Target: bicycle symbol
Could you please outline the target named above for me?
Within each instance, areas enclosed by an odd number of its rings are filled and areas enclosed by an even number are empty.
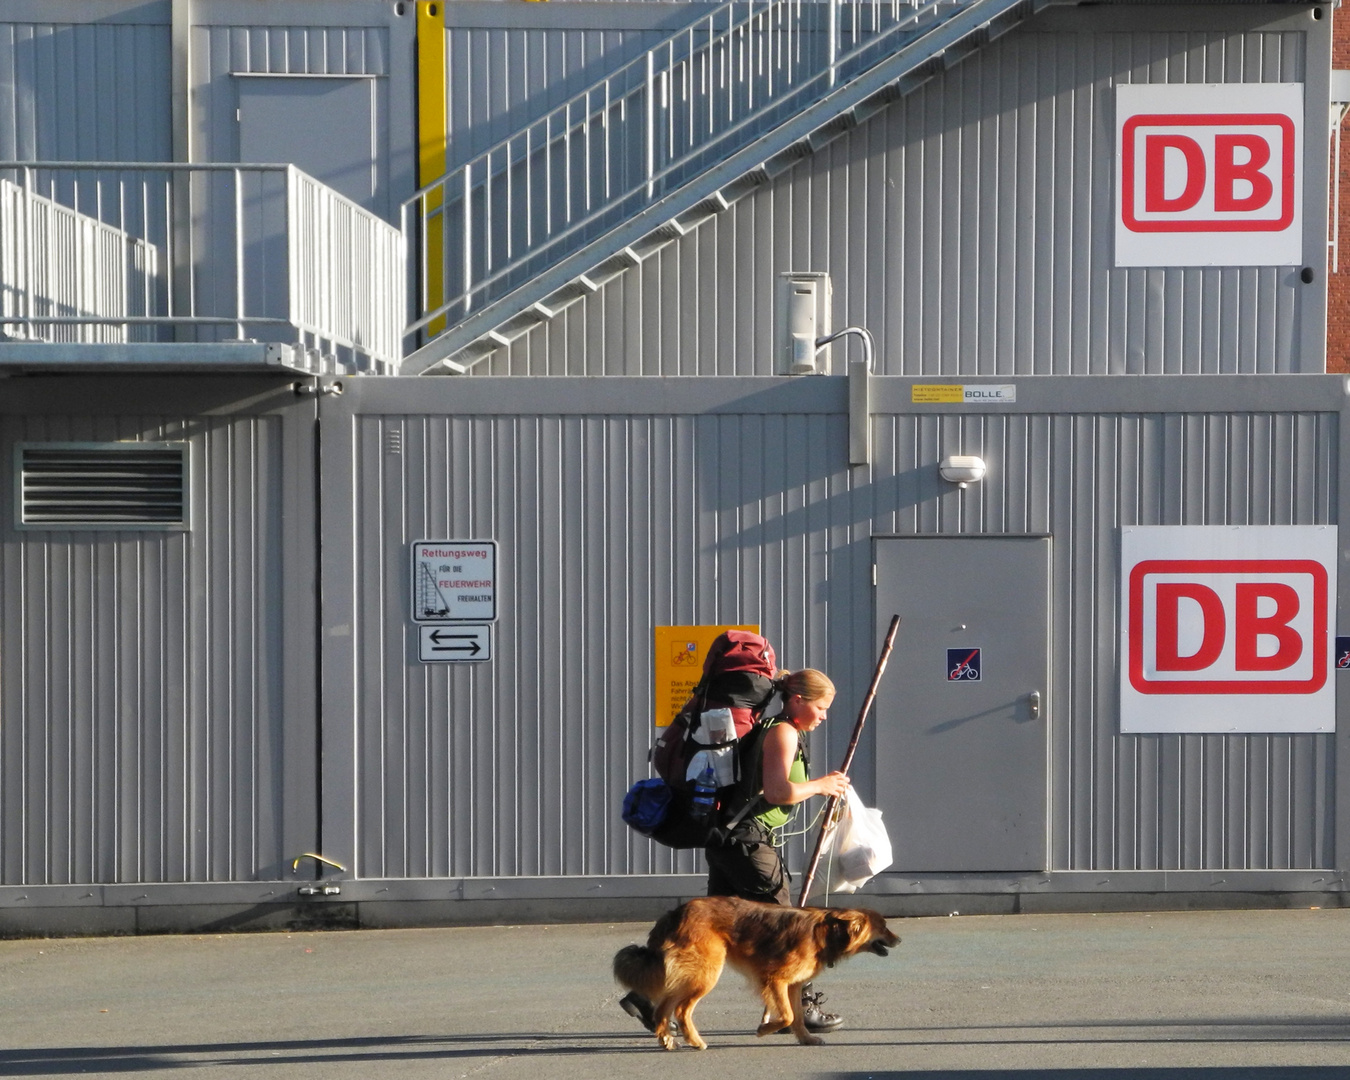
[[[1339,656],[1336,662],[1336,667],[1339,669],[1350,669],[1350,651],[1347,651]]]
[[[977,648],[947,649],[947,681],[979,681],[981,677],[981,650]]]

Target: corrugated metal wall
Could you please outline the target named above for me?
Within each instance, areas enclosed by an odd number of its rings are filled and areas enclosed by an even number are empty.
[[[878,337],[878,371],[896,375],[1257,373],[1323,370],[1323,166],[1309,167],[1307,261],[1318,269],[1315,283],[1303,286],[1289,268],[1113,269],[1113,86],[1135,82],[1310,81],[1306,137],[1312,147],[1322,146],[1321,77],[1307,62],[1310,48],[1321,58],[1327,22],[1280,8],[1227,5],[1178,11],[1101,8],[1051,9],[938,78],[611,283],[474,368],[482,375],[761,375],[774,373],[774,279],[782,271],[828,271],[833,279],[834,325],[863,324]]]
[[[1333,524],[1337,519],[1338,417],[1279,413],[1070,416],[978,424],[959,441],[972,452],[988,456],[1008,478],[982,498],[992,531],[1004,528],[1010,493],[1013,532],[1019,522],[1054,535],[1054,627],[1053,864],[1056,869],[1294,869],[1332,866],[1334,738],[1320,735],[1184,736],[1126,736],[1118,733],[1119,526],[1138,524]],[[1047,460],[1051,463],[1043,496],[1023,478],[1041,475]]]
[[[427,413],[433,391],[380,387],[380,406],[365,410],[354,397],[358,563],[356,604],[358,873],[368,877],[627,874],[693,869],[690,859],[638,841],[618,821],[617,806],[628,783],[645,772],[651,732],[652,625],[759,622],[789,666],[823,666],[842,688],[836,717],[854,715],[874,662],[871,537],[875,535],[1046,533],[1053,534],[1052,869],[1283,869],[1332,866],[1333,740],[1328,736],[1121,736],[1117,719],[1118,527],[1129,524],[1317,524],[1337,522],[1339,416],[1293,412],[1042,412],[955,416],[914,409],[876,416],[871,470],[848,469],[846,421],[825,384],[776,386],[781,408],[720,404],[680,414],[660,385],[626,383],[635,414],[582,403],[593,387],[490,382],[481,393],[444,392],[457,415]],[[493,662],[475,665],[421,665],[409,616],[406,544],[418,538],[497,538],[504,561]],[[978,453],[989,463],[989,479],[963,493],[940,483],[935,462],[951,452]],[[874,792],[874,753],[866,744],[857,764],[861,791]],[[820,752],[837,759],[849,732],[837,723]],[[503,414],[494,401],[537,401],[532,410]],[[680,393],[716,400],[715,379]]]
[[[770,627],[784,661],[825,660],[827,606],[809,603],[810,585],[830,555],[820,534],[786,535],[784,517],[805,515],[829,479],[806,476],[803,454],[843,437],[839,418],[762,418],[751,432],[739,418],[575,417],[458,418],[413,416],[359,421],[361,565],[357,653],[361,661],[357,807],[362,876],[609,874],[671,867],[670,852],[637,840],[614,813],[629,778],[643,772],[651,735],[652,625],[752,621]],[[406,543],[421,537],[494,537],[501,543],[505,602],[489,665],[420,666],[406,625]],[[795,448],[776,472],[784,488],[760,507],[738,508],[743,495],[734,475],[719,492],[716,477],[732,460],[753,485],[774,484],[756,449],[740,461],[730,449],[743,440]],[[745,532],[780,531],[747,544]],[[398,456],[387,451],[393,432],[402,445]],[[688,853],[677,862],[692,870],[696,860]],[[726,507],[707,504],[725,493]]]
[[[169,4],[99,3],[73,5],[46,5],[30,0],[11,0],[0,16],[0,160],[75,160],[172,161]]]
[[[1332,736],[1119,736],[1116,711],[1118,526],[1128,524],[1317,524],[1337,521],[1339,415],[1282,408],[1274,412],[1041,411],[963,416],[885,409],[876,417],[871,471],[847,468],[842,387],[806,380],[769,386],[749,409],[720,380],[694,381],[682,390],[644,381],[614,389],[607,404],[586,384],[358,380],[334,407],[352,407],[354,461],[326,453],[328,477],[355,476],[352,546],[324,531],[350,569],[323,587],[330,600],[354,587],[354,627],[325,629],[324,650],[350,642],[353,668],[327,667],[324,692],[354,690],[352,758],[327,766],[355,777],[350,812],[361,877],[597,875],[696,871],[697,859],[638,841],[615,812],[625,786],[643,772],[652,730],[652,625],[760,622],[788,664],[826,667],[842,686],[837,718],[855,712],[873,662],[872,535],[1050,533],[1055,538],[1051,837],[1054,870],[1291,869],[1332,865],[1334,761]],[[0,884],[280,878],[290,857],[315,848],[314,642],[304,616],[314,562],[303,524],[308,425],[298,413],[234,416],[40,413],[12,397],[0,427],[0,452],[8,463],[15,440],[192,439],[195,529],[189,534],[28,533],[0,527]],[[501,615],[488,665],[421,665],[409,616],[407,544],[422,537],[486,537],[501,542]],[[990,465],[988,481],[963,493],[942,486],[934,462],[951,451],[980,453]],[[816,752],[836,760],[848,725],[835,723]],[[876,791],[870,740],[858,760],[863,795]],[[351,482],[324,484],[336,516]],[[426,411],[442,391],[456,414]],[[325,754],[341,745],[335,711]],[[9,469],[0,498],[13,505]]]
[[[453,169],[533,121],[651,47],[714,4],[633,3],[608,11],[591,4],[565,5],[543,9],[462,0],[445,6],[447,83],[447,167]]]
[[[83,409],[59,405],[70,384],[35,389],[13,382],[0,407],[0,612],[0,884],[229,881],[279,878],[288,859],[311,847],[316,835],[312,640],[307,633],[298,656],[289,636],[302,634],[307,562],[286,558],[297,554],[295,530],[312,517],[312,487],[295,483],[312,471],[312,421],[297,432],[283,413],[212,417],[200,415],[201,400],[181,411],[137,412],[118,387],[85,394]],[[187,532],[21,531],[14,529],[14,443],[20,441],[189,440],[193,529]],[[108,400],[102,415],[89,401]]]

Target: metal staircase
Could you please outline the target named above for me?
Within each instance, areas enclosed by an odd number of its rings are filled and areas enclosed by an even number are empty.
[[[403,220],[410,251],[421,251],[420,294],[406,340],[421,343],[400,366],[404,375],[459,373],[677,238],[1055,0],[766,0],[731,0],[484,153],[423,188],[405,203]]]

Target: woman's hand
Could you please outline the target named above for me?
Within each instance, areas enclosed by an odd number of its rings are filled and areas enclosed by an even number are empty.
[[[820,794],[831,797],[842,797],[851,783],[848,777],[844,772],[836,771],[819,778],[817,782],[820,786]]]
[[[791,724],[778,724],[770,728],[764,739],[762,766],[762,790],[767,801],[772,805],[784,806],[799,803],[815,795],[842,796],[850,783],[846,774],[838,771],[803,782],[794,782],[789,779],[790,769],[797,751],[799,734]]]

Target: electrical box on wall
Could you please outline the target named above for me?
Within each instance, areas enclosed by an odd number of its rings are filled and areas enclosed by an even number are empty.
[[[779,275],[776,308],[778,371],[790,374],[829,374],[831,370],[831,346],[825,346],[817,352],[814,342],[831,332],[831,285],[828,272],[785,272]]]

